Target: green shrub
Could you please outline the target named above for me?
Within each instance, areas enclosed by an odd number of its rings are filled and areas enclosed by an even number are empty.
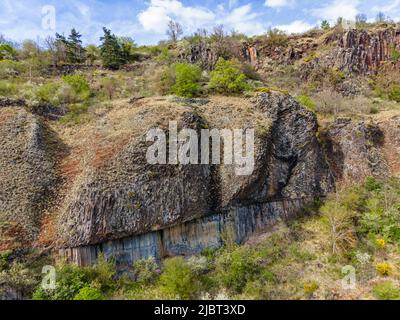
[[[49,81],[44,84],[38,87],[35,93],[35,95],[38,101],[45,103],[55,104],[59,104],[58,93],[59,90],[61,86],[58,82],[50,81]]]
[[[388,281],[377,285],[373,287],[373,293],[376,298],[382,300],[400,300],[400,289],[395,286],[392,282]]]
[[[4,60],[6,59],[11,60],[16,58],[17,54],[17,52],[11,45],[3,43],[4,44],[0,44],[0,60]]]
[[[169,259],[164,262],[164,270],[160,278],[161,290],[168,296],[179,299],[191,299],[195,298],[199,295],[202,290],[202,286],[201,279],[200,275],[193,271],[190,265],[184,258],[180,257]]]
[[[135,276],[136,281],[140,284],[147,285],[154,283],[157,280],[158,276],[159,267],[156,262],[155,259],[150,259],[148,260],[140,260],[134,263],[133,268],[133,272]]]
[[[216,276],[219,282],[229,291],[233,293],[241,293],[245,288],[247,283],[258,279],[262,273],[262,270],[260,258],[258,254],[250,248],[245,246],[235,248],[231,251],[225,250],[218,255],[216,261]]]
[[[265,43],[270,46],[275,46],[277,47],[282,46],[286,46],[288,43],[288,37],[286,33],[278,29],[270,29],[267,33]]]
[[[114,262],[110,261],[111,262],[106,261],[102,255],[100,255],[97,264],[92,267],[81,267],[71,264],[62,264],[56,267],[56,286],[55,290],[44,290],[41,286],[37,288],[33,295],[33,299],[38,300],[71,300],[79,298],[86,301],[85,297],[91,300],[97,297],[103,297],[103,294],[111,294],[114,290],[116,285],[115,278],[116,271]]]
[[[397,242],[400,241],[400,208],[399,203],[400,195],[400,181],[397,179],[390,179],[384,182],[382,182],[373,178],[369,178],[366,184],[366,195],[364,196],[363,211],[359,221],[359,231],[363,234],[369,234],[376,238],[378,236],[389,241]]]
[[[201,69],[197,66],[192,64],[183,63],[179,63],[174,66],[175,76],[175,83],[172,88],[172,92],[177,95],[183,97],[192,97],[198,95],[199,91],[199,83],[201,79],[201,75],[202,73]]]
[[[395,48],[397,47],[393,46],[392,45],[390,52],[391,59],[393,63],[397,63],[400,59],[400,51]]]
[[[74,298],[73,300],[92,300],[90,301],[97,300],[104,300],[105,298],[100,290],[95,288],[89,287],[83,287],[79,292]]]
[[[5,288],[10,288],[23,295],[24,297],[29,294],[33,291],[38,282],[37,275],[29,266],[23,263],[18,262],[14,262],[9,266],[5,266],[4,270],[0,271],[0,289]]]
[[[0,80],[0,96],[13,96],[18,93],[17,87],[15,84],[9,81],[5,80]]]
[[[211,73],[211,77],[209,85],[210,89],[218,93],[225,94],[238,94],[250,89],[247,79],[243,72],[240,69],[238,62],[231,60],[227,60],[220,58],[217,63],[215,69]]]
[[[26,70],[25,69],[24,65],[20,62],[9,60],[3,60],[1,61],[0,62],[0,78],[6,78],[20,75],[22,73]]]
[[[400,103],[400,85],[397,84],[393,84],[389,87],[388,92],[388,98],[393,101],[398,102]]]
[[[56,271],[57,278],[56,281],[56,290],[44,290],[41,286],[37,289],[33,295],[33,299],[38,300],[71,300],[79,293],[82,288],[89,287],[91,280],[87,271],[87,269],[78,267],[78,266],[67,264],[65,264],[58,267]]]
[[[78,97],[80,102],[81,101],[86,101],[91,95],[90,85],[89,84],[85,77],[81,75],[76,74],[74,75],[69,75],[65,76],[62,78],[64,82],[70,86]]]
[[[309,110],[313,112],[316,112],[317,108],[316,102],[312,100],[309,96],[303,95],[301,95],[297,97],[297,101]]]

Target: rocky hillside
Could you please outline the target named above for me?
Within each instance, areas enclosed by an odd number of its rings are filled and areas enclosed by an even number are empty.
[[[222,244],[222,234],[230,228],[237,243],[281,220],[295,216],[308,204],[343,186],[362,182],[369,176],[390,177],[400,173],[399,115],[400,87],[399,81],[400,31],[398,25],[378,24],[364,29],[345,30],[339,26],[326,30],[314,30],[302,35],[288,36],[273,30],[269,35],[251,38],[192,36],[178,42],[137,52],[137,61],[113,71],[93,65],[69,65],[53,66],[32,79],[25,82],[24,61],[4,61],[4,98],[0,99],[0,139],[3,147],[0,153],[0,196],[1,248],[8,249],[34,246],[59,250],[80,264],[92,264],[102,251],[127,265],[140,258],[197,253],[210,246],[217,247]],[[178,129],[189,128],[199,134],[205,129],[255,129],[255,168],[250,176],[237,176],[233,165],[150,165],[145,158],[150,143],[145,140],[148,129],[155,128],[168,129],[170,121],[177,121]]]
[[[92,263],[108,242],[106,253],[110,256],[121,256],[121,263],[128,264],[133,260],[151,255],[162,256],[174,242],[173,254],[183,254],[201,251],[209,245],[216,246],[221,242],[221,234],[212,232],[206,217],[218,222],[218,231],[228,227],[219,217],[232,217],[236,240],[243,241],[257,230],[261,231],[279,219],[293,216],[308,202],[325,195],[334,189],[336,183],[361,181],[371,175],[388,175],[399,168],[388,148],[399,150],[400,145],[390,138],[397,135],[400,129],[395,119],[385,121],[384,126],[353,122],[349,119],[337,120],[319,132],[316,116],[286,94],[270,92],[247,99],[235,98],[216,98],[195,100],[175,99],[146,99],[131,103],[123,102],[115,109],[78,130],[64,132],[60,136],[50,129],[46,129],[39,118],[18,106],[1,109],[3,145],[7,146],[2,153],[3,168],[2,205],[3,218],[12,223],[14,229],[23,231],[27,240],[35,240],[54,248],[63,248],[62,252],[81,264]],[[191,128],[199,132],[205,128],[254,128],[256,132],[256,163],[253,175],[242,177],[234,175],[234,167],[229,165],[149,165],[145,157],[149,144],[144,137],[148,129],[156,127],[167,129],[169,121],[179,119],[178,128]],[[51,141],[61,140],[68,152],[51,152]],[[59,188],[57,206],[45,200],[55,195],[54,191],[60,178],[64,182]],[[261,220],[254,226],[250,217]],[[152,235],[146,243],[141,237]],[[196,230],[200,228],[209,232],[204,234]],[[6,197],[12,189],[13,197]],[[154,246],[154,250],[148,250],[148,246]]]

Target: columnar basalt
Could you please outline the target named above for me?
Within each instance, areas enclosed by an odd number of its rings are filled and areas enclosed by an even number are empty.
[[[145,157],[147,145],[142,137],[129,141],[112,161],[100,170],[92,171],[73,192],[60,219],[61,247],[75,248],[62,251],[75,261],[84,264],[93,262],[98,253],[104,251],[109,257],[114,253],[122,263],[130,263],[137,258],[150,256],[161,257],[172,255],[197,253],[208,247],[215,247],[221,244],[221,233],[230,226],[235,230],[234,235],[237,242],[241,242],[250,235],[272,224],[276,220],[296,215],[302,208],[300,199],[311,199],[322,196],[332,189],[332,180],[316,135],[318,127],[315,115],[301,106],[291,96],[274,93],[260,95],[250,102],[264,127],[260,128],[251,116],[245,125],[256,128],[256,163],[254,172],[248,176],[236,176],[234,165],[148,165]],[[220,129],[224,122],[212,110],[212,102],[198,108],[197,113],[185,112],[175,114],[180,118],[178,127],[190,127],[200,132],[203,127]],[[232,114],[236,119],[244,116],[239,114]]]

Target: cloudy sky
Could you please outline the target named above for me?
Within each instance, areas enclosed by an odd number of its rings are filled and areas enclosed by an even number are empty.
[[[365,13],[372,21],[378,12],[382,11],[396,21],[400,20],[400,0],[217,0],[114,0],[110,1],[102,0],[0,0],[0,34],[17,41],[21,41],[27,38],[35,39],[45,37],[56,32],[67,33],[73,26],[83,34],[85,43],[97,43],[102,32],[101,27],[106,26],[119,36],[131,36],[138,44],[153,44],[165,38],[166,25],[170,19],[179,21],[188,35],[200,27],[210,29],[215,25],[223,24],[227,30],[235,30],[250,35],[261,34],[272,27],[277,27],[288,32],[302,32],[319,24],[324,19],[334,21],[340,16],[351,19],[358,13]]]

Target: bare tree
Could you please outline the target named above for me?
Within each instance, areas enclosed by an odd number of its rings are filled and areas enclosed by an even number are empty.
[[[383,22],[387,21],[387,17],[386,16],[383,12],[379,12],[376,17],[376,22]]]
[[[225,32],[224,27],[223,25],[217,25],[219,26],[215,26],[213,31],[212,38],[214,38],[215,41],[219,41],[219,42],[223,41],[226,36]]]
[[[183,35],[183,30],[182,26],[179,22],[171,20],[170,20],[168,24],[167,34],[171,41],[175,43],[176,42],[180,39],[178,38]]]

